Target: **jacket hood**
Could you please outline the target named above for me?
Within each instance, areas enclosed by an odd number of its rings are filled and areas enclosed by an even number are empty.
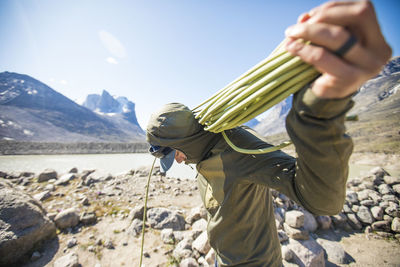
[[[192,163],[196,164],[205,158],[210,151],[220,139],[222,135],[205,131],[202,125],[198,123],[192,111],[185,105],[178,103],[170,103],[161,107],[161,109],[151,115],[150,119],[147,126],[146,135],[147,142],[153,145],[164,146],[182,151],[187,157],[186,163]]]

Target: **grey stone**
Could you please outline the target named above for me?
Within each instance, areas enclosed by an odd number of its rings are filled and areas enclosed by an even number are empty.
[[[379,206],[383,208],[384,209],[388,208],[390,205],[389,201],[383,201],[379,203]]]
[[[74,208],[70,208],[60,212],[55,218],[54,221],[56,224],[57,228],[62,229],[63,229],[76,226],[79,222],[79,216]]]
[[[369,199],[365,200],[364,200],[360,202],[360,205],[363,206],[369,207],[374,206],[375,202],[373,200]]]
[[[351,213],[349,214],[347,214],[348,219],[347,221],[353,229],[358,230],[362,229],[362,225],[358,219],[357,218],[355,214]]]
[[[391,194],[387,194],[382,196],[382,200],[392,202],[398,202],[398,199],[396,198],[397,197]]]
[[[56,229],[54,223],[46,216],[45,211],[39,202],[24,192],[16,188],[10,183],[0,178],[0,262],[0,266],[12,265],[14,263],[31,250],[38,244],[47,239],[56,235]]]
[[[190,258],[183,259],[179,265],[179,267],[197,267],[200,265],[197,262],[194,258],[190,257]]]
[[[372,190],[368,189],[364,189],[366,190],[359,191],[358,194],[358,200],[361,201],[368,199],[369,199],[369,195]]]
[[[207,233],[205,230],[203,233],[194,240],[192,244],[192,248],[203,254],[207,254],[211,247],[208,241],[208,238]]]
[[[374,218],[374,219],[378,220],[378,221],[383,219],[384,211],[382,207],[376,206],[374,207],[372,207],[370,211],[371,211],[371,213]]]
[[[76,175],[72,173],[68,173],[63,175],[55,182],[55,185],[65,185],[69,184],[70,181],[76,178]]]
[[[395,217],[400,217],[400,210],[395,206],[391,205],[385,209],[385,213],[389,215],[394,218]]]
[[[386,221],[392,222],[393,218],[393,217],[390,216],[385,214],[383,217],[383,220]]]
[[[208,223],[207,222],[205,219],[201,218],[201,219],[196,221],[196,222],[193,223],[192,228],[194,230],[198,230],[205,231],[207,228]]]
[[[201,206],[197,206],[199,207],[192,208],[189,214],[186,218],[186,222],[190,223],[188,224],[192,224],[196,221],[202,218],[206,218],[206,210]]]
[[[293,251],[287,246],[283,245],[285,246],[281,246],[281,250],[282,258],[286,261],[291,261],[294,255]]]
[[[357,193],[352,191],[348,191],[346,194],[346,200],[353,204],[357,204],[358,202],[358,197]]]
[[[368,208],[369,207],[361,206],[358,212],[357,211],[357,215],[359,219],[362,223],[368,224],[372,224],[374,221],[374,219],[371,213]]]
[[[398,194],[400,194],[400,184],[395,184],[397,185],[393,185],[392,188],[394,191],[395,192]]]
[[[380,184],[382,185],[379,185],[378,189],[381,194],[384,195],[393,193],[393,191],[389,185],[385,184]]]
[[[143,222],[139,219],[134,219],[131,223],[127,230],[128,234],[130,234],[134,236],[138,236],[142,231],[143,226]]]
[[[353,212],[350,207],[346,204],[343,206],[343,212],[346,213],[352,213]]]
[[[35,199],[39,201],[43,201],[49,198],[50,196],[51,198],[51,195],[50,191],[43,191],[43,192],[35,194],[33,197]]]
[[[111,240],[107,240],[104,244],[104,247],[108,249],[114,249],[115,247],[112,241]]]
[[[132,208],[129,214],[128,218],[132,221],[134,219],[138,219],[143,220],[144,206],[145,205],[137,205],[133,208]]]
[[[53,267],[80,267],[78,255],[75,253],[70,253],[66,255],[59,258],[54,262]]]
[[[353,212],[357,213],[359,210],[360,206],[358,205],[353,205],[351,209],[352,209]]]
[[[308,231],[307,231],[302,228],[298,228],[290,227],[288,224],[284,223],[284,229],[286,233],[290,238],[298,240],[305,240],[309,239],[309,235]]]
[[[391,226],[392,231],[397,232],[395,233],[400,233],[400,218],[397,217],[393,219]]]
[[[340,243],[324,239],[318,238],[316,241],[322,246],[326,253],[327,259],[331,262],[337,264],[344,264],[348,263],[348,255],[340,244]]]
[[[312,214],[306,210],[303,209],[301,210],[304,214],[304,224],[303,226],[306,231],[310,232],[314,232],[317,230],[318,226],[318,224],[313,214]]]
[[[332,221],[330,217],[328,216],[323,215],[321,216],[317,216],[316,218],[318,225],[319,228],[323,230],[326,230],[330,228],[331,226]]]
[[[164,208],[153,208],[148,211],[147,218],[149,223],[153,228],[158,229],[171,228],[174,230],[185,230],[185,221],[182,215],[178,214],[176,211],[172,211]]]
[[[374,175],[378,178],[382,178],[386,175],[390,175],[381,167],[376,167],[372,169],[371,168],[370,173]]]
[[[175,248],[173,252],[174,257],[179,258],[187,258],[191,256],[192,254],[192,244],[193,240],[189,239],[184,239],[178,243]]]
[[[341,228],[345,225],[347,221],[347,217],[342,213],[339,213],[339,214],[332,216],[331,217],[332,221],[335,226],[335,227],[340,228]]]
[[[211,248],[210,250],[205,257],[206,262],[211,266],[213,266],[215,263],[215,253],[214,249]]]
[[[173,230],[169,228],[168,228],[161,230],[161,238],[163,242],[163,243],[168,244],[173,244],[175,243],[175,239]]]
[[[383,177],[384,182],[389,185],[391,186],[393,185],[400,184],[400,178],[398,177],[394,177],[387,175]]]
[[[37,182],[43,182],[47,181],[51,179],[57,179],[57,172],[55,170],[51,169],[46,169],[41,173],[39,174]]]
[[[304,240],[299,241],[291,239],[289,241],[288,248],[292,250],[294,254],[292,261],[300,266],[317,267],[325,267],[324,251],[322,247],[314,239]]]
[[[71,239],[67,241],[67,247],[70,248],[75,247],[73,246],[77,245],[77,239],[74,237],[71,238]]]
[[[370,194],[369,192],[369,196],[375,203],[379,203],[382,199],[383,198],[379,195],[380,194],[376,192],[371,190]]]
[[[88,225],[93,224],[97,222],[97,217],[95,213],[93,212],[86,212],[82,213],[79,219],[81,223],[85,224],[83,225]]]
[[[285,223],[289,226],[295,228],[299,228],[303,226],[304,224],[304,217],[305,217],[303,212],[295,210],[291,210],[291,211],[286,212],[285,217]]]
[[[278,230],[278,236],[280,243],[287,241],[289,238],[285,231],[281,230]]]
[[[371,226],[372,230],[377,231],[390,231],[391,226],[391,222],[387,221],[377,221],[373,223],[372,224]]]

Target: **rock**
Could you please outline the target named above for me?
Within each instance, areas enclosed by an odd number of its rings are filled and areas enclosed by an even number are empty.
[[[304,217],[305,217],[303,212],[295,210],[290,211],[286,212],[285,217],[285,223],[289,226],[295,228],[299,228],[303,226],[304,224]]]
[[[185,258],[187,259],[182,260],[179,266],[180,267],[198,267],[199,265],[195,259],[191,257],[189,258]]]
[[[109,240],[104,243],[104,247],[108,249],[114,249],[115,247],[112,241],[110,240]]]
[[[56,235],[56,229],[54,223],[45,215],[45,211],[39,202],[20,190],[13,187],[12,184],[0,178],[0,266],[4,266],[11,265],[22,258],[26,254],[43,241]]]
[[[84,197],[81,201],[81,204],[85,206],[89,206],[90,204],[88,197]]]
[[[379,220],[378,221],[383,219],[384,212],[383,208],[379,207],[380,206],[375,206],[370,209],[371,213],[375,220]]]
[[[395,233],[400,233],[400,218],[397,217],[393,219],[391,226],[392,231],[397,232]]]
[[[202,218],[203,219],[197,220],[197,221],[193,223],[192,228],[194,230],[198,230],[203,231],[207,230],[207,226],[208,224],[206,220]]]
[[[317,230],[318,226],[318,224],[313,214],[312,214],[306,210],[302,209],[302,211],[304,214],[304,224],[303,226],[306,231],[310,232],[314,232]]]
[[[62,229],[63,229],[76,226],[79,222],[79,216],[74,208],[69,208],[69,209],[62,211],[54,218],[54,222],[56,223],[57,228]]]
[[[378,178],[382,178],[386,175],[390,175],[381,167],[376,167],[372,169],[371,168],[370,173],[374,175]]]
[[[373,190],[367,189],[360,191],[356,194],[358,195],[358,200],[361,201],[368,199],[369,199],[369,193]]]
[[[82,213],[79,219],[79,220],[82,224],[87,225],[93,224],[97,222],[97,217],[95,213],[93,212],[85,212],[83,213]]]
[[[161,237],[162,241],[166,244],[173,244],[175,243],[175,239],[173,231],[173,229],[168,228],[161,230]]]
[[[47,180],[53,179],[57,179],[57,172],[55,170],[51,169],[46,169],[41,173],[39,174],[38,179],[37,181],[40,182],[49,181]]]
[[[384,195],[393,193],[393,191],[389,185],[385,184],[380,184],[382,185],[379,185],[378,189],[381,194]]]
[[[387,175],[386,174],[383,178],[384,182],[388,185],[392,186],[398,184],[400,184],[400,177],[394,177]]]
[[[286,246],[281,246],[281,250],[282,258],[286,261],[291,261],[292,259],[294,254],[292,250]]]
[[[316,220],[318,224],[318,227],[323,230],[326,230],[330,228],[331,226],[332,221],[330,217],[328,216],[324,216],[325,215],[321,216],[317,216],[316,219]]]
[[[355,213],[357,213],[359,210],[360,206],[358,205],[353,205],[352,207],[352,211]]]
[[[71,173],[76,173],[74,174],[78,173],[78,169],[75,167],[74,167],[68,172]]]
[[[392,187],[395,193],[396,192],[398,194],[400,194],[400,184],[395,184],[397,185],[393,185],[393,187]]]
[[[287,241],[289,238],[285,231],[281,230],[278,230],[278,236],[280,243]]]
[[[44,189],[46,191],[55,191],[56,187],[52,184],[47,184]]]
[[[342,213],[339,213],[339,214],[332,216],[331,217],[332,221],[336,228],[343,228],[347,221],[347,217]]]
[[[35,194],[33,197],[35,199],[39,201],[43,201],[49,198],[51,195],[50,191],[43,191],[43,192]]]
[[[73,246],[77,245],[77,239],[74,237],[72,238],[71,239],[67,241],[67,247],[70,248],[75,247]]]
[[[136,206],[132,209],[131,210],[128,217],[130,219],[128,220],[138,219],[142,220],[143,218],[144,209],[144,205],[138,205]]]
[[[346,204],[343,206],[343,212],[346,213],[352,213],[352,211],[350,207]]]
[[[187,258],[191,256],[192,254],[192,244],[193,240],[188,239],[184,239],[178,243],[175,248],[173,252],[174,257],[179,258]]]
[[[346,195],[346,199],[349,203],[353,204],[357,204],[358,202],[358,194],[355,192],[351,191],[347,191]]]
[[[307,231],[302,228],[294,228],[289,226],[288,224],[284,223],[284,229],[288,236],[293,239],[300,240],[305,240],[309,239],[309,235],[308,231]]]
[[[391,194],[387,194],[382,196],[382,200],[396,203],[398,201],[396,197],[397,196],[395,196]]]
[[[360,230],[362,229],[362,225],[358,219],[357,218],[355,214],[351,213],[349,214],[347,214],[348,219],[347,221],[354,230]]]
[[[368,224],[372,224],[374,221],[374,219],[371,213],[367,207],[363,206],[362,205],[357,213],[357,215],[359,219],[362,223]]]
[[[153,228],[158,229],[171,228],[174,230],[185,230],[185,221],[182,215],[178,214],[177,212],[173,211],[163,208],[153,208],[148,211],[147,218],[149,223]]]
[[[67,173],[69,174],[65,174],[60,177],[55,183],[55,185],[66,185],[72,180],[76,178],[75,174],[71,173]]]
[[[325,267],[324,251],[322,247],[313,239],[299,241],[291,239],[289,241],[288,248],[292,250],[294,255],[292,261],[300,266],[317,267]]]
[[[390,231],[391,226],[391,222],[387,221],[378,221],[374,222],[371,226],[372,230],[377,231]]]
[[[207,254],[211,247],[208,241],[208,238],[207,233],[205,230],[201,235],[196,238],[192,244],[192,248],[197,250],[198,251],[203,254]]]
[[[66,255],[59,258],[54,262],[53,267],[78,267],[80,266],[78,256],[76,253],[70,253]]]
[[[211,266],[214,266],[215,262],[215,253],[214,249],[211,248],[210,250],[205,257],[206,262]]]
[[[363,206],[369,207],[374,206],[375,202],[373,200],[369,199],[368,200],[364,200],[360,202],[360,205]]]
[[[186,218],[186,222],[190,224],[190,225],[194,223],[196,221],[202,218],[204,218],[205,212],[202,206],[197,206],[199,207],[192,208],[189,214]]]
[[[392,205],[391,205],[385,209],[385,213],[394,218],[395,217],[400,217],[400,211],[396,206]]]
[[[316,241],[322,246],[326,253],[327,257],[328,260],[333,263],[338,264],[344,264],[348,263],[348,255],[340,244],[341,243],[331,241],[329,240],[318,238]]]
[[[138,236],[142,231],[143,226],[143,222],[139,219],[134,219],[131,223],[127,230],[128,234],[130,234],[134,236]]]

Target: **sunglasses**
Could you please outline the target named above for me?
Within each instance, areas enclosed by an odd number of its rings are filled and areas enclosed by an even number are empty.
[[[155,146],[151,145],[149,149],[149,152],[154,156],[157,158],[161,159],[168,155],[173,149],[169,147]]]

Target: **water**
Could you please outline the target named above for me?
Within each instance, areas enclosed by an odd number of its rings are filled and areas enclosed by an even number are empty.
[[[71,168],[76,167],[80,171],[91,169],[95,169],[101,172],[108,173],[115,175],[127,172],[142,166],[151,166],[154,158],[150,154],[144,153],[138,153],[134,154],[87,154],[65,155],[26,155],[0,156],[0,170],[6,172],[14,172],[29,171],[38,174],[47,168],[55,169],[60,174],[67,173]],[[195,170],[186,165],[174,163],[168,173],[168,177],[183,178],[194,178],[196,174]],[[368,174],[371,169],[376,166],[368,165],[350,164],[350,170],[349,177],[350,179]],[[399,175],[399,170],[388,170],[392,176]],[[158,159],[155,166],[159,166]]]
[[[62,155],[26,155],[0,156],[0,170],[6,172],[14,172],[29,171],[38,174],[48,167],[55,170],[60,174],[67,173],[71,168],[76,167],[80,173],[83,170],[95,169],[100,172],[107,173],[114,175],[125,173],[142,166],[147,166],[151,167],[154,157],[149,154],[143,153],[137,153],[133,154],[84,154]],[[167,173],[169,177],[183,178],[194,178],[196,174],[196,171],[187,165],[182,164],[178,164],[175,162]],[[159,162],[157,159],[156,166],[159,166]]]

